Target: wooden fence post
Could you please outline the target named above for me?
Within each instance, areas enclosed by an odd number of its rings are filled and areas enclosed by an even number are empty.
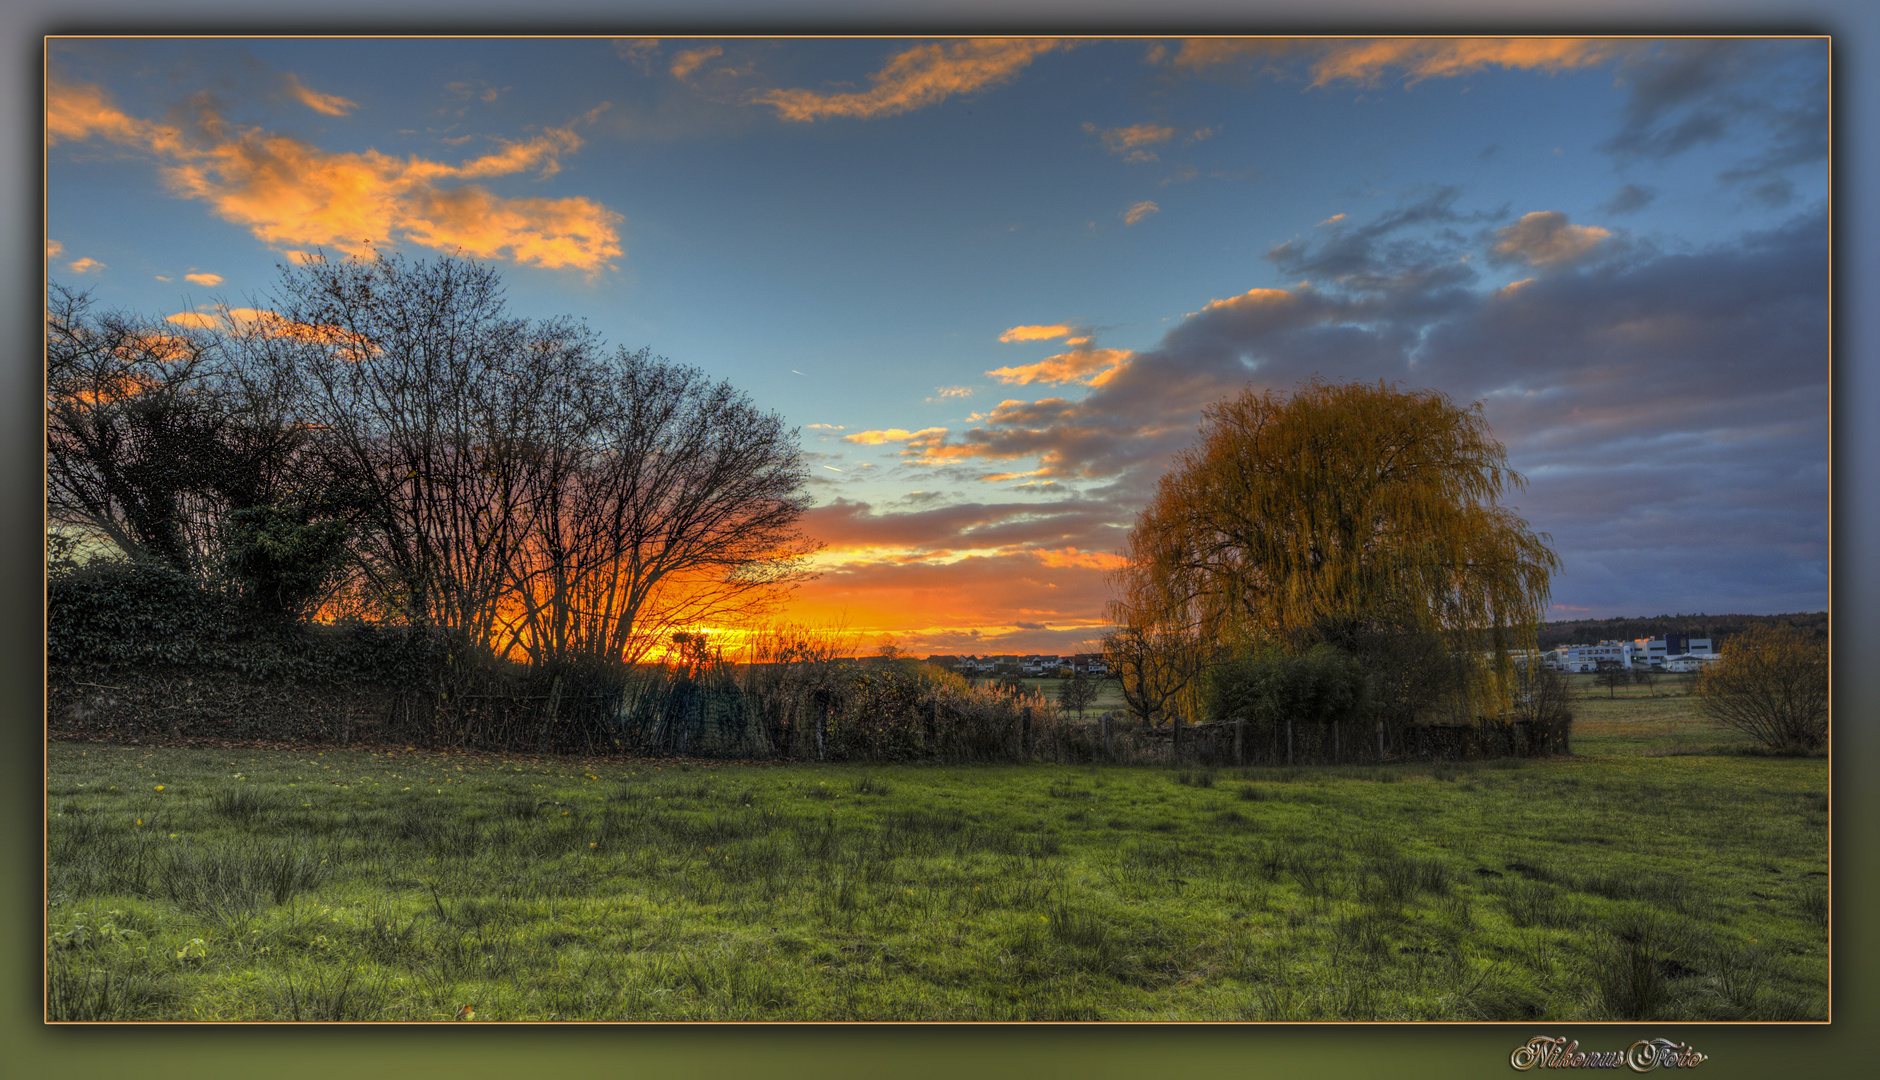
[[[1106,757],[1113,757],[1112,733],[1113,729],[1113,713],[1107,712],[1100,718],[1103,746]]]
[[[1293,723],[1292,718],[1287,719],[1286,727],[1287,763],[1289,767],[1294,765],[1294,756]]]
[[[1378,759],[1380,763],[1385,759],[1385,725],[1381,718],[1377,723],[1376,727],[1378,743]]]
[[[1240,768],[1243,764],[1243,742],[1244,720],[1236,719],[1234,723],[1234,734],[1233,753],[1235,766]]]

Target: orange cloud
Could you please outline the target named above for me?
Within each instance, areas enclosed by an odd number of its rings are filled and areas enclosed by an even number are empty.
[[[59,258],[63,251],[63,246],[61,242],[49,238],[46,242],[46,258],[51,259]]]
[[[335,346],[345,359],[362,359],[364,355],[378,352],[378,346],[371,344],[363,335],[332,325],[320,325],[290,320],[269,309],[241,308],[218,308],[221,322],[234,332]],[[183,322],[183,316],[171,316],[168,321]]]
[[[1571,225],[1564,213],[1557,211],[1532,212],[1496,232],[1498,242],[1491,250],[1491,255],[1499,259],[1524,262],[1530,265],[1543,265],[1570,262],[1586,254],[1611,235],[1609,230],[1600,227]]]
[[[619,39],[614,41],[615,49],[620,58],[629,62],[646,74],[652,74],[652,61],[659,51],[660,38],[642,38],[633,40]]]
[[[1127,564],[1127,559],[1119,555],[1095,552],[1081,552],[1074,546],[1058,550],[1040,549],[1033,552],[1044,565],[1051,567],[1075,566],[1103,570],[1112,570]]]
[[[879,445],[891,442],[907,442],[928,439],[937,436],[944,436],[948,429],[938,427],[912,431],[897,429],[872,430],[855,433],[844,437],[844,441],[867,445]]]
[[[1138,223],[1149,215],[1160,211],[1159,207],[1155,202],[1145,200],[1132,205],[1121,215],[1126,225],[1131,226]]]
[[[970,93],[999,85],[1009,80],[1039,56],[1063,46],[1054,39],[975,39],[917,46],[893,56],[882,69],[869,75],[869,90],[825,93],[802,89],[781,89],[759,92],[747,100],[775,107],[784,120],[809,121],[832,117],[867,119],[896,115],[933,105],[951,96]]]
[[[165,321],[194,329],[209,329],[218,325],[219,321],[214,315],[202,312],[183,312],[167,316]]]
[[[288,93],[297,101],[309,108],[326,115],[335,116],[344,116],[357,107],[357,103],[342,97],[319,93],[304,85],[297,75],[290,73],[285,76]]]
[[[264,242],[277,247],[331,247],[353,255],[367,254],[375,245],[406,239],[425,246],[552,268],[598,271],[623,254],[616,226],[620,215],[587,198],[502,198],[477,185],[445,186],[446,182],[503,176],[533,170],[550,177],[559,167],[558,156],[578,150],[582,141],[568,128],[553,129],[457,165],[367,151],[359,153],[328,152],[298,140],[252,128],[233,131],[212,110],[201,109],[195,136],[187,139],[177,127],[137,119],[119,111],[97,87],[53,84],[48,107],[49,142],[97,137],[147,151],[159,159],[165,181],[174,193],[206,202],[220,217],[245,227]]]
[[[1072,327],[1061,325],[1044,326],[1040,325],[1026,325],[1011,328],[1003,332],[998,339],[1001,343],[1009,343],[1045,340],[1068,336],[1076,332]]]
[[[682,51],[675,55],[669,69],[672,76],[681,80],[685,79],[702,64],[708,60],[723,55],[723,49],[719,46],[710,46],[705,48]]]
[[[1166,59],[1176,69],[1196,70],[1234,64],[1253,57],[1274,56],[1302,47],[1305,43],[1287,39],[1261,38],[1198,38],[1184,40],[1179,50],[1170,58],[1164,46],[1157,45],[1146,58],[1151,63],[1161,63]]]
[[[192,273],[184,275],[186,281],[208,287],[213,287],[221,283],[224,279],[219,275],[211,273]]]
[[[1534,278],[1530,277],[1511,282],[1492,293],[1494,296],[1504,298],[1512,295],[1523,287],[1534,281]]]
[[[1313,87],[1341,80],[1371,85],[1391,70],[1400,70],[1410,85],[1427,78],[1460,76],[1490,67],[1555,72],[1592,66],[1613,57],[1625,44],[1617,40],[1518,38],[1514,39],[1392,39],[1340,45],[1313,67]]]
[[[1097,134],[1106,151],[1125,157],[1125,161],[1140,162],[1157,160],[1155,154],[1142,148],[1169,140],[1175,133],[1175,128],[1147,123],[1112,129],[1100,129],[1093,123],[1084,123],[1083,130],[1089,133]],[[1197,136],[1206,137],[1197,132]]]
[[[1235,309],[1244,311],[1257,308],[1280,307],[1297,302],[1299,294],[1284,289],[1254,288],[1244,294],[1223,300],[1212,300],[1200,310],[1204,312],[1220,309]]]
[[[986,373],[1003,382],[1012,384],[1081,382],[1087,385],[1101,386],[1134,354],[1128,349],[1077,348],[1069,352],[1048,357],[1036,364],[996,369]]]
[[[68,269],[75,274],[84,274],[94,270],[99,270],[107,268],[105,264],[89,257],[84,257],[68,264]]]

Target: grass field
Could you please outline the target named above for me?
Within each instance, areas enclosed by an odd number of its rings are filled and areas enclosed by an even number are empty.
[[[803,1020],[1826,1019],[1828,761],[1723,754],[1736,740],[1691,718],[1688,697],[1581,700],[1574,758],[1476,764],[1220,771],[1052,766],[874,768],[486,757],[394,750],[295,752],[52,743],[48,751],[48,995],[52,1019],[355,1020],[484,1020]]]
[[[1097,680],[1098,695],[1085,711],[1087,718],[1094,718],[1107,711],[1114,711],[1120,714],[1127,714],[1127,706],[1118,680],[1106,678]],[[1056,701],[1060,688],[1066,680],[1055,678],[1034,678],[1026,677],[1017,680],[1026,692],[1041,694],[1051,701]],[[976,685],[996,685],[1000,680],[982,676],[969,680]]]

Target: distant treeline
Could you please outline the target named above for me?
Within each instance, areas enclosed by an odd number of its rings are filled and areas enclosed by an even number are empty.
[[[1710,637],[1722,648],[1722,643],[1753,626],[1792,626],[1824,641],[1828,638],[1828,613],[1824,612],[1766,615],[1726,614],[1661,615],[1656,617],[1617,618],[1601,620],[1567,620],[1544,623],[1539,630],[1539,648],[1546,651],[1565,644],[1592,644],[1602,640],[1635,640],[1641,638],[1662,638],[1667,632],[1685,634],[1692,637]]]

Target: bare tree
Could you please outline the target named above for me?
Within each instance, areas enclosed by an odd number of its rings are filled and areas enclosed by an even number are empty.
[[[1827,645],[1792,627],[1755,626],[1730,640],[1722,658],[1709,664],[1701,673],[1696,688],[1700,712],[1722,725],[1749,734],[1769,748],[1817,749],[1827,743],[1829,716],[1829,662]]]
[[[1573,710],[1571,696],[1565,677],[1558,671],[1537,661],[1515,665],[1509,720],[1526,723],[1541,749],[1564,753],[1569,752]]]
[[[1126,622],[1101,638],[1107,668],[1118,680],[1122,695],[1133,716],[1149,725],[1165,717],[1179,723],[1181,695],[1191,690],[1202,667],[1201,644],[1194,631],[1166,622]]]
[[[1081,722],[1087,709],[1096,699],[1100,691],[1097,681],[1090,678],[1084,669],[1075,669],[1071,679],[1063,681],[1059,687],[1058,701],[1064,708],[1075,711]]]
[[[1656,697],[1656,686],[1658,678],[1661,673],[1657,667],[1645,661],[1632,669],[1632,677],[1635,682],[1645,687],[1652,696]]]
[[[1627,669],[1616,664],[1608,664],[1602,663],[1599,667],[1595,679],[1598,684],[1605,687],[1609,690],[1609,698],[1616,699],[1616,689],[1630,681],[1631,676]]]
[[[280,580],[259,581],[252,542],[257,522],[267,521],[270,544],[305,526],[331,538],[336,524],[323,519],[321,484],[304,468],[308,432],[293,418],[291,390],[264,372],[249,368],[220,325],[195,326],[160,323],[119,313],[93,313],[88,295],[54,284],[48,299],[45,352],[47,367],[47,511],[52,523],[81,537],[107,541],[133,561],[162,564],[198,579],[226,574],[252,602],[266,592],[274,609],[299,607],[299,600],[282,601]],[[233,517],[246,515],[246,526],[230,531]]]
[[[804,575],[806,560],[818,547],[795,528],[809,501],[803,490],[807,477],[794,434],[775,413],[762,413],[728,383],[710,381],[703,373],[641,352],[616,354],[606,365],[582,438],[564,467],[539,472],[529,495],[539,508],[522,543],[512,587],[521,609],[510,630],[514,641],[540,659],[566,654],[600,655],[635,662],[672,633],[736,613],[749,617]]]
[[[311,261],[285,268],[270,314],[247,322],[242,339],[251,357],[297,387],[300,419],[313,432],[320,463],[357,517],[357,566],[370,586],[402,620],[482,643],[494,639],[518,552],[540,509],[529,500],[542,470],[558,463],[550,450],[567,437],[565,402],[581,400],[596,339],[570,319],[533,323],[508,315],[495,271],[474,262],[449,258],[412,264],[382,255],[374,261]]]
[[[344,570],[350,607],[538,663],[637,662],[659,643],[730,613],[753,614],[801,577],[816,545],[797,532],[807,477],[794,432],[727,384],[641,351],[604,353],[597,337],[574,319],[526,320],[509,314],[494,270],[460,257],[413,263],[385,255],[369,261],[312,259],[281,268],[280,286],[265,305],[221,312],[217,329],[168,326],[118,316],[92,317],[85,296],[55,288],[48,311],[48,508],[53,520],[108,539],[133,557],[199,574],[218,567],[246,580],[242,594],[277,615],[303,612]]]
[[[218,439],[225,420],[213,394],[213,370],[219,359],[219,338],[195,328],[161,326],[118,313],[93,314],[90,296],[54,284],[49,298],[45,336],[47,513],[52,522],[110,542],[132,560],[162,564],[189,575],[201,574],[210,560],[214,520],[205,503],[213,499],[210,463],[201,450]]]

